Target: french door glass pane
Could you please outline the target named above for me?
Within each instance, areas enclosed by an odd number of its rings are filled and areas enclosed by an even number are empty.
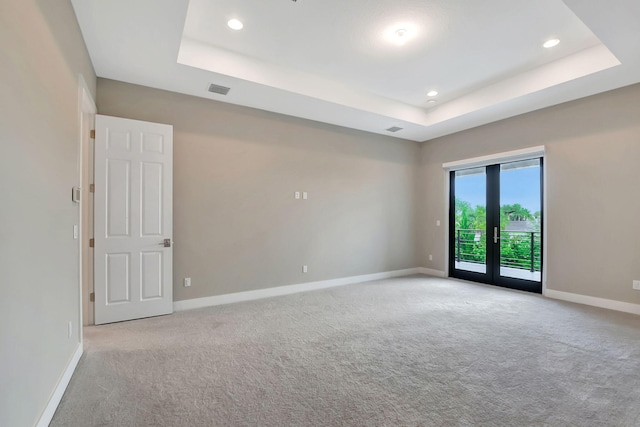
[[[500,276],[536,281],[541,281],[541,218],[540,159],[529,160],[500,164]]]
[[[454,242],[455,269],[481,273],[486,273],[487,246],[486,231],[486,167],[455,171],[455,219]]]

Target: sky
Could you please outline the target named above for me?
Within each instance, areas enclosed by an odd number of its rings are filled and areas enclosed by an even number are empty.
[[[540,169],[537,167],[524,168],[507,170],[500,173],[500,205],[510,204],[514,204],[518,203],[529,210],[532,214],[540,210]],[[486,202],[486,175],[469,175],[456,177],[456,197],[469,202],[474,207],[478,205],[485,206]]]

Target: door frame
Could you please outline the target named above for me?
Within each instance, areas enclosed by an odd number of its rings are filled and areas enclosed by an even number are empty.
[[[93,219],[88,213],[89,205],[88,188],[91,177],[89,176],[92,169],[89,164],[91,160],[91,144],[90,133],[92,126],[87,129],[83,126],[85,114],[92,118],[88,121],[93,122],[97,109],[94,99],[82,74],[79,74],[78,79],[78,175],[78,185],[81,189],[81,195],[78,206],[78,252],[79,310],[78,331],[80,343],[83,343],[83,327],[87,320],[91,320],[84,309],[85,301],[89,299],[89,295],[84,291],[91,288],[91,283],[85,283],[83,263],[92,263],[93,259],[88,243],[87,231],[90,227],[83,220],[86,216],[90,223]],[[92,276],[87,280],[92,283]]]
[[[505,163],[536,158],[542,158],[542,215],[544,223],[542,229],[542,269],[541,273],[542,295],[546,295],[547,273],[547,244],[548,240],[547,235],[549,217],[547,214],[548,207],[547,198],[547,172],[548,160],[545,154],[545,145],[540,145],[527,148],[459,160],[443,163],[444,199],[443,197],[444,204],[443,227],[444,249],[443,258],[445,262],[444,269],[444,277],[451,277],[450,264],[450,172],[458,170],[487,166],[499,163]]]

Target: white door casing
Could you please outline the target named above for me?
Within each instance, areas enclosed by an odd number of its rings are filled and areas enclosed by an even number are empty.
[[[93,182],[93,144],[91,136],[91,130],[95,129],[95,117],[97,109],[84,78],[81,74],[78,82],[79,128],[79,182],[81,190],[79,220],[79,261],[80,299],[81,316],[78,329],[79,338],[82,343],[82,326],[94,323],[93,310],[93,305],[90,301],[90,295],[93,291],[93,254],[89,246],[89,236],[93,236],[93,194],[89,192],[91,182]]]
[[[95,324],[100,324],[172,313],[173,303],[172,290],[172,199],[173,127],[168,125],[97,115],[96,120],[95,151],[95,221],[94,226]]]

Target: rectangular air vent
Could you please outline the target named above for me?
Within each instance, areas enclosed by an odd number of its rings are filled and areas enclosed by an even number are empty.
[[[391,127],[387,129],[386,130],[390,132],[396,132],[403,129],[403,128],[395,126],[393,127]]]
[[[230,90],[230,88],[214,84],[210,84],[208,91],[214,93],[220,94],[223,95],[227,95]]]

